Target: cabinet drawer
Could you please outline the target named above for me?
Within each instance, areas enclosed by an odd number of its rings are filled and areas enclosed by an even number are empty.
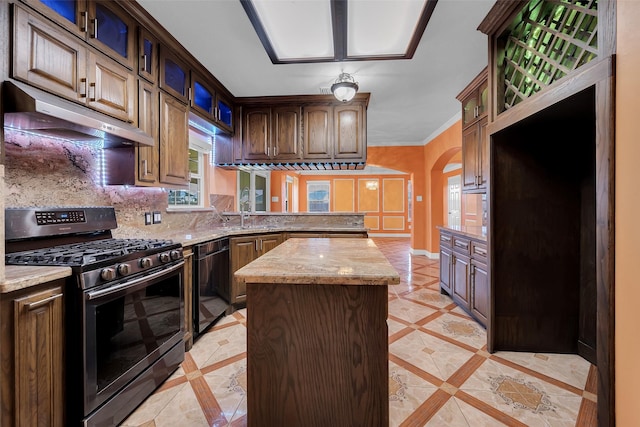
[[[457,236],[453,236],[452,246],[455,251],[466,254],[470,254],[471,241],[468,239],[461,237]]]
[[[441,246],[447,247],[447,248],[451,247],[452,243],[452,235],[448,234],[446,234],[441,231],[440,236],[440,242]]]
[[[487,256],[487,249],[486,244],[481,243],[477,242],[471,242],[471,254],[474,259],[478,259],[483,261],[486,262]]]

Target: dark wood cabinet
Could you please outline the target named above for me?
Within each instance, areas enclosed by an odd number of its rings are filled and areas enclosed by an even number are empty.
[[[350,104],[335,106],[333,107],[334,115],[333,121],[334,135],[333,145],[334,149],[333,158],[341,160],[349,159],[360,160],[367,160],[364,154],[366,142],[366,116],[364,113],[364,105],[357,103],[350,103]]]
[[[233,107],[230,101],[229,101],[215,89],[211,83],[197,72],[192,70],[191,73],[191,88],[190,105],[191,111],[197,113],[208,121],[229,132],[233,132]]]
[[[70,100],[83,104],[96,110],[130,123],[136,123],[136,93],[135,77],[130,70],[90,48],[81,41],[33,13],[14,5],[13,77]]]
[[[243,158],[249,160],[268,160],[271,146],[271,108],[267,107],[245,107],[242,114],[243,120],[242,124],[243,130],[241,139]]]
[[[160,125],[159,148],[159,181],[162,183],[180,185],[187,185],[189,181],[189,143],[188,136],[189,128],[188,109],[187,105],[182,103],[171,96],[160,92]]]
[[[488,277],[487,250],[486,242],[480,240],[461,233],[457,233],[447,228],[440,228],[440,287],[441,293],[445,293],[451,296],[455,303],[465,310],[481,324],[486,327],[488,321],[490,304],[489,299],[490,295]]]
[[[485,68],[456,98],[462,103],[462,163],[463,167],[462,178],[462,190],[467,193],[486,192],[488,171],[489,166],[487,132],[488,116],[487,112],[488,98],[487,69]]]
[[[161,44],[159,55],[160,64],[159,65],[159,87],[185,104],[189,103],[190,81],[190,70],[185,61],[168,47]]]
[[[138,106],[138,127],[154,139],[154,141],[158,141],[158,132],[159,98],[158,91],[156,87],[142,80],[139,81]],[[137,180],[136,185],[153,185],[159,182],[159,178],[158,170],[159,166],[159,151],[157,146],[140,146],[135,149],[137,156]]]
[[[2,365],[0,376],[2,411],[0,411],[0,424],[8,426],[43,426],[64,427],[64,375],[65,369],[63,361],[64,342],[63,313],[63,293],[64,279],[54,282],[0,295],[0,310],[1,328],[0,341],[2,348],[0,358]]]
[[[303,107],[303,120],[304,124],[303,143],[303,155],[305,159],[316,160],[330,160],[332,156],[333,150],[331,145],[333,134],[333,120],[332,107],[323,105],[312,105]]]
[[[232,278],[231,282],[231,292],[229,296],[229,302],[232,304],[244,303],[246,300],[246,283],[235,278],[234,273],[238,270],[282,243],[284,237],[279,233],[269,234],[230,238],[230,248],[231,266],[230,274]]]
[[[295,160],[301,158],[300,146],[301,107],[293,105],[291,106],[274,107],[272,113],[272,139],[271,143],[273,152],[272,155],[276,160]]]
[[[144,28],[140,27],[139,29],[138,42],[138,75],[143,78],[152,83],[157,83],[158,79],[158,66],[159,62],[158,59],[159,43],[156,37]]]
[[[69,1],[65,0],[22,0],[27,4],[66,30],[77,36],[128,68],[133,69],[135,61],[135,53],[134,46],[136,22],[130,15],[115,2],[84,0]]]
[[[299,106],[281,106],[277,107],[259,106],[243,107],[242,120],[243,129],[241,139],[243,158],[249,161],[259,160],[264,161],[288,161],[300,158],[300,138],[301,110]]]

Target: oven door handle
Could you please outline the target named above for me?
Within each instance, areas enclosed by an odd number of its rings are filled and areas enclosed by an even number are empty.
[[[90,292],[87,293],[87,299],[91,300],[109,295],[126,289],[134,287],[139,284],[156,278],[170,273],[183,267],[185,261],[181,261],[181,262],[169,268],[161,270],[152,274],[143,276],[143,277],[117,285],[101,290]]]

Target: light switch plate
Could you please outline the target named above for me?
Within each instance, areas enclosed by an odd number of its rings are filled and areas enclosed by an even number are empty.
[[[144,215],[145,221],[145,225],[149,225],[152,224],[152,213],[150,212],[145,212]]]
[[[416,200],[417,202],[421,202],[422,201],[422,197],[423,196],[420,195],[416,196]]]
[[[161,212],[159,211],[154,211],[153,214],[153,224],[160,224],[161,222]]]

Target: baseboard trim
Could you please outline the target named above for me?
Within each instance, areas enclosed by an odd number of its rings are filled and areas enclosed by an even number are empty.
[[[413,249],[413,247],[410,251],[410,254],[413,255],[421,256],[425,256],[430,259],[439,259],[439,252],[437,253],[432,253],[425,250],[419,249]]]
[[[369,232],[368,235],[370,237],[384,237],[403,238],[410,238],[412,234],[398,233],[373,233]]]

